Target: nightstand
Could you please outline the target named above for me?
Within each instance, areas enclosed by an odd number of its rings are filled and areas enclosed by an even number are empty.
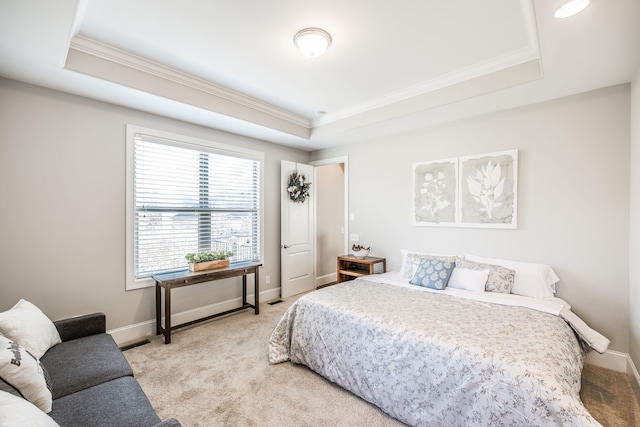
[[[337,282],[339,283],[359,277],[373,274],[386,273],[386,258],[373,257],[369,256],[362,258],[358,258],[351,254],[337,257]]]

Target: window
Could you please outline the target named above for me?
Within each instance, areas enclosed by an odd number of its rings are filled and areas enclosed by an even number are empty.
[[[261,175],[262,153],[137,127],[127,126],[127,223],[127,290],[152,285],[151,275],[189,268],[184,256],[191,252],[221,250],[233,251],[230,263],[259,260],[261,256]]]

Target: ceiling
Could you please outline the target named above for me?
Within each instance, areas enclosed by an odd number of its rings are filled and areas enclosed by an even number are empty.
[[[365,0],[306,2],[291,0],[134,0],[1,0],[0,5],[0,76],[310,151],[374,139],[386,139],[395,134],[486,113],[629,82],[640,61],[640,0],[595,0],[583,13],[561,21],[552,17],[557,0]],[[324,56],[307,59],[296,50],[293,40],[295,33],[305,27],[319,27],[329,32],[333,41]]]

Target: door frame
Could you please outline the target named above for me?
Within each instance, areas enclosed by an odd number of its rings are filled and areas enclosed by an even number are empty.
[[[349,169],[348,156],[342,156],[338,157],[325,159],[309,162],[310,166],[314,166],[314,181],[317,182],[316,169],[319,166],[323,166],[335,164],[344,164],[344,179],[343,183],[344,187],[344,221],[343,219],[344,234],[343,246],[344,254],[349,254],[349,206]],[[318,255],[317,238],[317,226],[316,222],[317,214],[317,202],[314,205],[314,221],[313,225],[314,241],[314,289],[316,280],[315,273],[317,270],[316,260]]]

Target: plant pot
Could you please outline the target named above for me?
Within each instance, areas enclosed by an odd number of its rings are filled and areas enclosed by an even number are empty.
[[[229,259],[224,260],[218,260],[205,262],[195,263],[189,263],[189,270],[194,272],[208,270],[229,267]]]

